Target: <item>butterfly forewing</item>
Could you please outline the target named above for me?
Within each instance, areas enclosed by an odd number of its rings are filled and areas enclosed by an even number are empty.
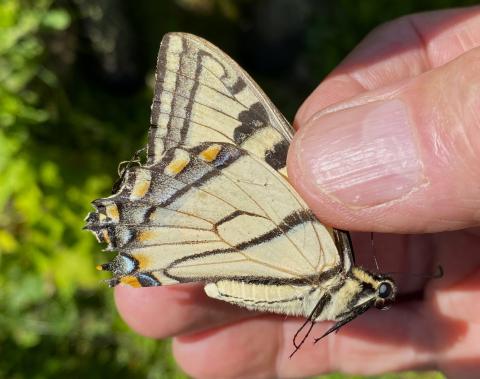
[[[276,169],[284,169],[289,141],[292,137],[292,131],[290,126],[253,81],[235,62],[210,43],[195,36],[179,33],[171,33],[164,37],[161,44],[157,64],[155,93],[152,106],[151,123],[148,148],[148,163],[158,162],[167,150],[178,145],[195,146],[204,142],[226,142],[234,144],[264,160]]]

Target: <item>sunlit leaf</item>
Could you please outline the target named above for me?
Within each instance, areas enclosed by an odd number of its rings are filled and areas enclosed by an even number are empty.
[[[64,10],[60,9],[55,9],[49,11],[42,20],[43,25],[49,28],[57,30],[62,30],[69,26],[71,21],[70,15]]]

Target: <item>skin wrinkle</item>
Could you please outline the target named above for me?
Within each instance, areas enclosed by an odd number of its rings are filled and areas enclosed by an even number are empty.
[[[466,23],[468,24],[454,31],[454,35],[453,35],[458,44],[462,49],[464,52],[470,50],[471,46],[475,46],[475,38],[473,38],[473,34],[469,32],[471,31],[470,30],[469,26],[474,28],[474,25],[467,25],[470,23]]]
[[[302,128],[309,127],[310,123],[328,114],[355,107],[360,106],[379,101],[393,99],[397,97],[408,85],[411,79],[406,79],[400,83],[396,83],[370,92],[366,95],[362,93],[347,99],[343,102],[334,104],[320,110],[311,116],[309,120],[307,120]]]
[[[433,132],[431,136],[433,148],[433,154],[441,160],[443,160],[441,157],[446,154],[447,149],[442,139],[437,132]]]
[[[430,68],[434,66],[433,65],[429,55],[428,46],[428,42],[424,37],[422,33],[420,25],[417,25],[416,20],[416,15],[407,15],[409,16],[405,16],[406,22],[410,25],[412,30],[415,34],[416,35],[421,46],[421,54],[423,58],[426,67]]]
[[[467,51],[467,47],[468,45],[465,40],[465,39],[461,37],[462,31],[467,31],[465,30],[467,29],[463,28],[459,30],[458,31],[455,35],[455,37],[459,45],[461,46],[463,51]],[[467,38],[469,38],[468,32],[466,33],[465,33]],[[471,43],[471,38],[470,41]]]
[[[391,206],[393,204],[406,201],[412,194],[425,187],[429,185],[429,182],[425,175],[423,168],[422,173],[417,185],[413,187],[410,191],[404,194],[398,198],[382,203],[369,206],[356,206],[349,203],[348,205],[342,204],[346,206],[351,209],[375,209],[387,207]],[[330,193],[325,191],[322,187],[317,186],[315,189],[334,201],[341,203],[336,196]],[[418,153],[419,152],[418,141],[418,137],[413,129],[412,133],[414,136],[414,145]],[[302,142],[306,135],[305,133],[301,133],[299,137],[297,137],[297,144],[302,146]],[[295,152],[297,156],[297,161],[302,161],[302,149],[296,149]],[[302,177],[306,177],[310,176],[310,173],[306,175],[303,171],[301,165],[298,169],[302,170]],[[315,120],[321,116],[312,118]],[[358,177],[359,180],[360,178],[358,175],[353,178]],[[353,179],[353,184],[355,182]],[[334,163],[331,164],[335,165]],[[351,177],[352,175],[348,176]],[[327,112],[328,115],[328,109]]]
[[[360,79],[356,77],[355,73],[347,73],[343,75],[347,76],[349,78],[361,88],[361,90],[366,91],[368,90],[368,87],[363,84],[361,80],[358,80]]]
[[[461,93],[460,96],[454,96],[452,97],[458,100],[453,104],[448,101],[451,100],[452,96],[446,95],[446,103],[449,107],[450,112],[448,112],[451,119],[450,124],[449,135],[447,141],[451,141],[451,152],[460,151],[465,152],[469,152],[471,157],[479,157],[479,154],[475,152],[470,140],[468,133],[470,130],[470,126],[475,124],[468,125],[469,118],[466,114],[467,110],[463,102],[464,98]],[[475,79],[476,78],[465,77],[465,73],[453,72],[451,82],[458,83],[463,88],[468,88]],[[469,162],[470,158],[468,153],[463,156],[457,156],[454,161],[459,161],[459,163],[463,163],[463,168],[467,170],[470,165]],[[472,62],[472,64],[479,63],[477,62]]]
[[[473,156],[480,157],[480,144],[478,143],[478,139],[480,136],[480,116],[478,110],[480,107],[480,101],[477,96],[472,96],[469,98],[474,99],[472,104],[467,104],[467,110],[468,114],[472,116],[472,130],[473,138],[468,139],[470,148]],[[479,93],[480,91],[479,86],[477,85],[474,92]],[[480,169],[475,167],[473,169],[477,169],[476,175],[479,175]],[[477,146],[472,145],[476,143]]]
[[[382,72],[376,72],[379,70],[375,70],[375,66],[371,67],[368,71],[362,72],[360,71],[349,75],[357,82],[359,82],[367,75],[370,77],[370,81],[375,82],[379,82],[381,77],[385,75],[387,71],[388,72],[393,72],[401,65],[408,68],[411,64],[407,58],[402,59],[401,57],[397,57],[397,62],[391,62],[390,65],[393,66],[390,70],[386,69]],[[386,87],[380,87],[373,85],[369,85],[364,83],[363,87],[369,87],[371,92],[372,91],[378,90]],[[414,73],[413,76],[419,75],[424,71],[418,70],[418,72]],[[381,65],[381,67],[384,67],[386,63],[384,61]],[[398,82],[392,82],[392,85],[394,85]]]
[[[480,136],[480,116],[478,115],[478,111],[480,104],[477,93],[478,94],[480,90],[480,70],[478,66],[480,65],[480,50],[475,48],[475,55],[473,56],[471,64],[475,68],[472,74],[473,78],[465,78],[464,88],[466,88],[468,92],[463,94],[463,98],[466,98],[461,115],[470,125],[466,125],[464,129],[466,133],[464,136],[464,140],[467,147],[468,148],[472,158],[478,161],[480,157],[480,145],[477,140]],[[479,173],[477,168],[476,176]],[[477,146],[473,146],[475,142]],[[475,170],[475,166],[471,168]]]
[[[392,49],[392,46],[398,46],[400,51],[404,43],[399,41],[398,37],[391,38],[384,31],[395,28],[406,30],[408,29],[401,26],[406,23],[402,18],[391,21],[387,22],[377,27],[370,33],[366,37],[353,52],[351,56],[358,55],[362,58],[364,58],[361,52],[367,41],[378,39],[383,42],[383,51],[380,51],[375,42],[365,49],[369,54],[378,55],[385,55],[385,58],[378,62],[374,62],[364,68],[360,66],[358,69],[353,71],[350,75],[367,90],[373,90],[398,81],[399,77],[403,72],[407,72],[414,67],[415,74],[425,70],[424,65],[418,65],[418,59],[407,61],[399,64],[405,54],[399,53],[393,60],[386,56]],[[413,41],[409,41],[409,52],[406,57],[411,57]],[[343,62],[344,65],[348,65],[351,61],[350,56]],[[420,47],[414,50],[421,51]]]

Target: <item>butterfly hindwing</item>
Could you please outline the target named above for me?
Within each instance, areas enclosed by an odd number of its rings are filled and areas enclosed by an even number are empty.
[[[150,166],[138,167],[129,171],[119,192],[107,199],[99,201],[97,214],[103,215],[104,223],[95,219],[98,238],[120,253],[114,264],[114,274],[120,279],[149,273],[161,284],[194,281],[216,281],[233,277],[251,281],[260,281],[271,277],[284,278],[286,282],[307,283],[319,273],[337,266],[340,259],[330,230],[318,222],[306,205],[295,193],[287,180],[257,158],[233,145],[216,143],[212,145],[201,145],[194,149],[171,148],[162,161]],[[135,190],[146,178],[151,178],[146,191]],[[109,208],[115,208],[116,221],[106,215]],[[215,159],[205,153],[216,149]]]

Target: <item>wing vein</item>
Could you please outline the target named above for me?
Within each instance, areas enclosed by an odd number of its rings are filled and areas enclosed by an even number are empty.
[[[255,202],[260,209],[268,216],[268,212],[247,192],[240,186],[238,184],[234,178],[230,177],[229,174],[224,172],[225,177],[229,179],[229,181],[247,195],[251,200]],[[287,233],[282,232],[282,233],[291,243],[295,248],[297,252],[301,255],[307,264],[314,270],[316,269],[307,258],[303,253],[299,247],[290,237]],[[274,220],[270,218],[270,220],[274,223],[277,228],[281,228],[280,227]],[[308,220],[304,220],[302,221],[306,221]]]

